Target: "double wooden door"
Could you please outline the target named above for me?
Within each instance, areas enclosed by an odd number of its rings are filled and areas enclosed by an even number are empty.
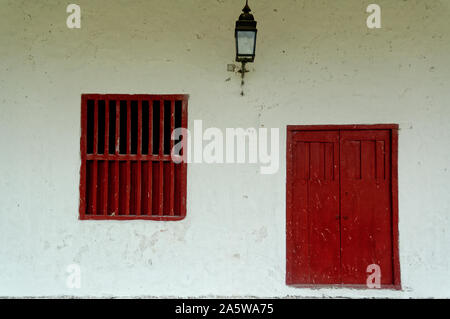
[[[367,267],[374,264],[379,266],[381,271],[381,284],[385,286],[399,286],[397,240],[396,195],[393,191],[393,177],[396,184],[396,174],[393,175],[393,160],[396,155],[396,138],[393,144],[393,137],[396,133],[396,126],[380,126],[302,127],[288,127],[287,168],[287,283],[303,285],[331,285],[342,284],[359,286],[367,283]]]

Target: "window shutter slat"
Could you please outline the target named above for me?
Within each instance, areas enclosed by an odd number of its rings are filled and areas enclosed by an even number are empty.
[[[175,171],[174,162],[170,161],[170,186],[169,207],[169,212],[170,216],[174,216],[174,198],[175,186],[175,182],[174,169]],[[171,99],[170,111],[171,109],[170,120],[170,130],[171,134],[172,134],[175,128],[175,101]],[[174,142],[170,135],[170,146],[169,153],[170,155],[174,146]]]

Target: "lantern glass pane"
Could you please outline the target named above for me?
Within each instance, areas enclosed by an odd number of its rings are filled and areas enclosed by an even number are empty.
[[[254,53],[255,37],[255,32],[253,31],[238,31],[237,33],[238,51],[238,55],[253,55]]]

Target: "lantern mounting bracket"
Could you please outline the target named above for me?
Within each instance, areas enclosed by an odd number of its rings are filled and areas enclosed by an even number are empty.
[[[243,61],[242,60],[241,65],[242,65],[240,70],[238,70],[238,73],[241,73],[241,86],[242,90],[241,92],[241,96],[245,96],[244,95],[243,87],[245,82],[244,81],[245,73],[247,73],[250,71],[245,68],[247,62]]]

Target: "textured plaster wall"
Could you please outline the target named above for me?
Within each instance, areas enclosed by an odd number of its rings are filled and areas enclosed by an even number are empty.
[[[450,297],[450,181],[450,115],[449,106],[450,1],[415,1],[305,0],[249,1],[259,25],[257,57],[246,79],[245,96],[241,98],[239,75],[226,71],[226,65],[234,60],[233,24],[243,5],[243,1],[206,0],[134,1],[76,0],[82,10],[82,29],[72,31],[65,26],[67,1],[0,1],[0,296],[181,296],[420,297]],[[376,123],[400,123],[399,159],[400,255],[403,290],[299,289],[285,287],[285,129],[287,124],[371,124]],[[80,97],[81,93],[189,93],[189,126],[196,119],[202,119],[204,127],[280,127],[280,171],[274,175],[260,175],[257,165],[190,165],[188,169],[188,215],[184,221],[172,223],[140,221],[78,221],[79,179]],[[365,25],[367,5],[373,2],[382,6],[382,30],[369,30]],[[81,264],[82,288],[73,290],[66,287],[66,266],[73,263]]]

